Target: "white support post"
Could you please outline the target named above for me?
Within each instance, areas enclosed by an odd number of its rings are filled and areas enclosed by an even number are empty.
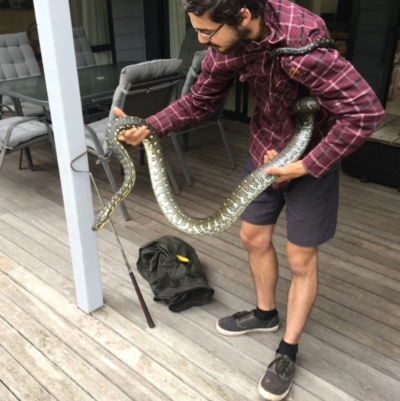
[[[70,12],[68,0],[34,0],[35,11],[45,75],[54,133],[65,209],[70,243],[78,307],[88,314],[103,305],[103,301],[96,234],[91,230],[94,215],[89,174],[74,172],[71,167],[71,162],[80,155],[85,154],[73,163],[74,169],[88,172],[88,162],[84,137],[84,127],[81,104],[77,68],[74,48]]]

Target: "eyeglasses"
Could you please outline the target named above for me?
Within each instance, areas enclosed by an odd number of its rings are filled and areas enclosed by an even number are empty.
[[[211,38],[226,24],[222,23],[217,29],[213,31],[209,34],[203,32],[202,33],[203,29],[198,29],[194,27],[193,27],[198,34],[202,36],[207,38],[209,40],[213,39]]]

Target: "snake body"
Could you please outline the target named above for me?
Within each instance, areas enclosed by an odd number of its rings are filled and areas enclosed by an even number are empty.
[[[294,102],[293,109],[296,120],[296,128],[293,138],[289,143],[274,159],[262,165],[242,180],[229,197],[215,213],[205,218],[195,218],[186,213],[178,203],[168,177],[159,137],[153,127],[144,119],[129,116],[115,119],[109,124],[106,136],[107,143],[122,165],[125,176],[124,181],[121,187],[97,216],[91,228],[96,231],[103,227],[109,220],[110,216],[119,204],[129,193],[133,187],[136,176],[134,165],[127,151],[117,139],[120,133],[135,127],[147,126],[150,132],[148,136],[142,141],[146,153],[152,185],[156,199],[163,213],[172,224],[180,230],[191,235],[214,235],[223,231],[233,224],[249,204],[263,191],[274,182],[277,176],[273,175],[268,175],[264,172],[269,166],[282,167],[299,159],[309,143],[312,133],[314,122],[314,113],[319,110],[319,105],[310,97],[304,97]],[[333,47],[333,41],[329,39],[321,39],[301,48],[279,48],[274,50],[270,57],[305,54],[319,47]]]
[[[291,47],[280,47],[273,50],[272,51],[269,56],[271,59],[277,57],[281,56],[285,56],[296,55],[294,56],[303,55],[309,53],[314,50],[318,48],[337,48],[337,43],[333,39],[327,38],[320,38],[302,47],[295,48]]]

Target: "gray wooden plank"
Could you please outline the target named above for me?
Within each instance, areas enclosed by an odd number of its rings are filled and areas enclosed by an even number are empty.
[[[203,375],[201,371],[195,371],[191,377],[189,374],[191,365],[186,364],[185,377],[188,377],[188,379],[195,377],[199,380]],[[33,232],[33,236],[40,242],[44,241],[48,243],[53,250],[56,248],[51,242],[47,241],[45,237],[41,237],[39,232]],[[236,398],[235,393],[230,393],[225,388],[224,393],[228,393],[227,394],[228,399],[234,400]],[[251,390],[248,389],[248,386],[241,386],[244,388],[244,392],[241,394],[243,398],[247,392],[251,394]],[[149,347],[155,346],[148,339],[142,343]],[[217,386],[214,384],[218,382],[216,380],[213,385],[208,379],[210,389]],[[165,358],[170,358],[170,370],[171,368],[171,361],[172,363],[171,355],[166,354]],[[216,400],[220,398],[215,394],[210,398]],[[240,383],[240,379],[236,376],[235,383]],[[202,387],[207,388],[204,383],[200,383],[199,386]],[[110,328],[114,329],[116,324],[111,324]],[[122,327],[118,331],[119,333],[123,331]],[[256,387],[254,384],[253,391],[256,391]],[[149,352],[149,348],[143,351]],[[196,381],[191,380],[192,385]],[[224,388],[221,384],[218,387]],[[15,226],[19,225],[16,222]],[[206,380],[203,376],[203,381]],[[137,340],[137,335],[135,336]],[[204,392],[207,393],[207,390]],[[129,336],[126,337],[129,338]]]
[[[122,363],[104,348],[100,346],[83,334],[80,330],[58,315],[50,308],[46,306],[11,280],[3,275],[0,275],[1,287],[9,300],[13,302],[26,312],[62,342],[64,346],[68,346],[78,355],[95,369],[87,369],[88,372],[91,371],[89,381],[94,377],[102,378],[103,383],[99,382],[99,391],[104,385],[112,387],[116,386],[133,400],[144,401],[165,401],[169,399],[149,385],[150,384]],[[109,392],[107,388],[103,395],[97,399],[104,399]],[[116,399],[125,399],[123,396]],[[101,377],[96,371],[101,372]],[[86,382],[85,378],[82,383]]]
[[[47,372],[43,376],[44,372],[39,370],[37,380],[41,382],[44,387],[50,388],[53,395],[60,400],[82,399],[109,400],[128,401],[132,399],[125,394],[87,362],[77,353],[70,349],[66,344],[70,335],[69,331],[65,330],[62,339],[57,338],[48,330],[38,323],[23,310],[28,306],[23,304],[19,308],[4,295],[0,293],[1,317],[49,361],[48,365],[51,373]],[[11,341],[8,345],[9,352],[15,352],[15,348],[19,348],[20,343]],[[55,375],[53,370],[60,371],[60,375]],[[26,355],[21,355],[22,359],[26,360]]]
[[[22,366],[35,378],[38,383],[58,400],[73,400],[91,401],[94,399],[88,394],[78,385],[66,375],[62,371],[58,366],[51,362],[23,336],[5,320],[2,315],[0,319],[0,328],[2,335],[2,345],[18,363]],[[0,302],[3,307],[12,305],[3,303],[4,299],[0,294]],[[42,337],[41,342],[45,345],[50,338]],[[57,354],[60,349],[52,349],[53,354]],[[30,330],[32,326],[27,326],[25,329]],[[19,327],[24,327],[21,321]]]
[[[0,399],[3,401],[18,401],[18,400],[4,384],[1,380],[0,383]]]
[[[53,283],[59,281],[57,280],[51,280]],[[65,289],[67,287],[64,285],[61,287]],[[73,292],[73,290],[74,289],[70,288],[71,292]],[[255,390],[256,388],[256,384],[253,389]],[[41,277],[43,274],[44,273],[41,273]],[[129,291],[131,292],[131,288]],[[36,271],[37,266],[35,269]]]
[[[350,356],[340,349],[333,348],[323,340],[322,341],[315,337],[308,337],[307,329],[303,334],[298,357],[298,366],[304,366],[312,373],[317,374],[326,380],[334,387],[340,388],[345,393],[357,399],[379,400],[384,399],[389,401],[391,397],[395,397],[395,393],[390,394],[389,385],[397,387],[399,382],[397,379],[390,378],[380,372],[378,365],[374,370],[369,363],[363,363]],[[190,314],[190,318],[196,319],[201,325],[209,323],[207,312],[215,314],[215,317],[227,315],[235,310],[252,308],[251,302],[246,302],[242,300],[238,301],[234,295],[225,293],[222,298],[217,292],[216,299],[224,302],[223,312],[219,311],[215,305],[205,305],[205,307],[196,309],[195,314]],[[255,359],[259,359],[259,354],[253,352],[248,349],[249,343],[239,337],[236,346],[247,350]],[[254,334],[251,338],[255,338],[261,342],[268,340],[263,336]],[[365,382],[360,386],[360,380]],[[229,337],[226,341],[232,341]]]
[[[157,329],[147,330],[152,332],[156,330],[159,337],[147,335],[141,339],[135,326],[133,325],[122,316],[106,306],[100,310],[95,314],[96,318],[111,329],[115,330],[128,341],[134,341],[135,345],[150,355],[156,353],[164,359],[163,364],[168,366],[170,371],[179,377],[180,375],[182,381],[201,392],[206,399],[213,400],[250,400],[257,397],[257,388],[239,375],[235,374],[234,369],[230,369],[226,366],[219,377],[214,377],[213,369],[203,363],[200,368],[196,365],[201,361],[197,360],[195,365],[194,361],[198,355],[179,352],[180,342],[175,345],[161,346],[167,338],[168,332],[164,330],[165,326],[162,324],[157,324]],[[164,341],[159,341],[160,336]]]
[[[217,317],[224,316],[217,313],[203,324],[195,318],[191,318],[194,310],[189,311],[178,314],[165,314],[165,305],[153,304],[151,308],[152,314],[173,328],[177,328],[189,338],[209,352],[213,353],[220,359],[233,366],[242,373],[255,381],[255,385],[264,372],[269,359],[273,357],[276,346],[279,341],[279,333],[265,336],[265,343],[256,345],[247,337],[240,340],[245,342],[251,342],[254,347],[250,352],[248,347],[241,347],[240,342],[227,343],[223,337],[217,334],[214,328]],[[299,367],[293,388],[293,394],[302,394],[305,401],[316,397],[323,400],[342,399],[353,399],[321,378],[310,373],[307,367]],[[124,303],[117,293],[108,293],[106,301],[129,320],[136,321],[137,316],[128,309],[123,307]],[[129,284],[118,280],[118,287],[125,297],[129,297]],[[152,299],[149,292],[145,287],[144,292],[146,299]],[[217,302],[213,300],[209,306],[214,309],[218,306]],[[308,391],[297,392],[299,386]],[[215,288],[218,294],[219,289]]]
[[[0,370],[2,374],[2,382],[15,396],[20,401],[56,401],[56,399],[33,378],[24,367],[22,367],[0,344]]]
[[[4,254],[0,254],[0,271],[8,272],[18,267],[18,265],[11,259],[5,255]]]
[[[10,273],[10,277],[24,287],[25,289],[59,314],[68,320],[93,340],[107,349],[123,362],[136,372],[144,377],[156,388],[173,399],[180,399],[205,400],[207,398],[197,392],[155,361],[158,357],[157,348],[154,351],[153,355],[146,355],[133,346],[131,342],[124,339],[114,331],[106,327],[93,317],[78,310],[74,304],[23,268],[19,268]]]
[[[376,329],[379,330],[379,328]],[[374,327],[373,325],[372,327]]]

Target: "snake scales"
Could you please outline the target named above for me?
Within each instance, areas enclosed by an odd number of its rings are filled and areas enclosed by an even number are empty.
[[[170,184],[159,138],[153,127],[143,119],[136,117],[129,117],[117,118],[110,123],[106,135],[107,143],[122,165],[125,176],[122,186],[98,215],[93,224],[92,228],[95,232],[104,226],[117,206],[129,193],[133,187],[136,176],[134,165],[128,153],[117,139],[118,135],[124,131],[134,127],[147,126],[150,132],[143,142],[147,157],[152,185],[157,201],[163,213],[172,224],[180,230],[191,235],[213,235],[223,231],[233,224],[248,205],[278,177],[265,174],[266,168],[271,166],[282,167],[299,159],[306,148],[311,137],[314,123],[314,113],[319,109],[319,105],[310,97],[304,97],[294,102],[293,109],[296,120],[296,127],[294,135],[289,144],[273,159],[260,167],[244,178],[231,195],[215,213],[205,218],[195,218],[190,216],[180,207]],[[293,55],[302,55],[320,47],[334,47],[334,41],[324,38],[299,48],[278,48],[271,52],[270,57]]]

